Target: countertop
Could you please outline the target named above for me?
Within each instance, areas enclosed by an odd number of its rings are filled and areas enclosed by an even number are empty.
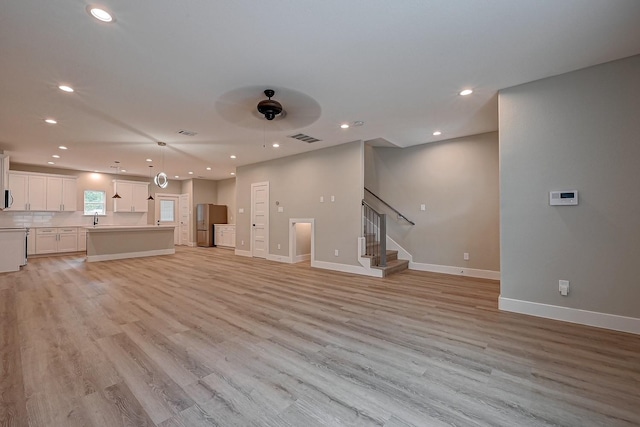
[[[87,230],[87,232],[101,232],[124,231],[143,231],[175,229],[175,226],[161,225],[132,225],[128,226],[112,225],[99,225],[95,227],[91,226],[81,227]]]

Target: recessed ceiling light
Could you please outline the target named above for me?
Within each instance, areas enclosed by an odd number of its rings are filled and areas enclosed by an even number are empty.
[[[152,162],[152,159],[148,158],[145,160],[148,162]]]
[[[434,131],[433,134],[434,136],[438,136],[442,134],[442,132],[440,131]]]
[[[175,176],[173,177],[175,178],[179,178],[179,176],[177,175]]]
[[[65,85],[60,85],[59,88],[60,90],[71,93],[74,92],[74,89],[69,86]]]
[[[122,169],[119,171],[123,172],[127,172],[127,170],[126,169]]]
[[[103,22],[113,22],[114,20],[111,14],[106,11],[103,9],[89,6],[88,9],[89,13],[95,18]]]
[[[54,162],[50,161],[46,163],[48,163],[48,164],[52,165],[56,164]]]
[[[207,167],[206,170],[210,171],[213,169],[211,167]]]
[[[349,128],[350,127],[349,124],[343,123],[345,124],[341,124],[340,127],[340,128],[345,129]]]
[[[52,155],[52,157],[57,159],[61,157],[58,155]]]
[[[272,147],[277,148],[281,146],[277,143],[273,143],[272,146]]]
[[[473,90],[469,89],[464,89],[466,90],[462,90],[459,94],[459,95],[464,96],[465,96],[469,95],[473,93]]]
[[[48,118],[50,119],[45,119],[45,122],[49,124],[57,124],[57,121],[54,119],[52,119]]]
[[[230,158],[232,159],[236,159],[237,158],[236,155],[231,155]]]
[[[230,175],[235,175],[235,172],[231,172]]]
[[[66,150],[69,149],[65,146],[59,146],[58,148],[62,150]]]
[[[193,175],[193,172],[191,171],[188,172],[189,175]]]

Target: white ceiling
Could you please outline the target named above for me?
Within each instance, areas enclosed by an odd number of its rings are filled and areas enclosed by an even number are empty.
[[[100,23],[88,15],[85,1],[3,0],[0,4],[0,148],[8,152],[14,162],[46,166],[48,161],[56,161],[55,167],[108,172],[116,159],[131,174],[148,175],[147,157],[153,158],[157,172],[162,163],[157,141],[166,141],[164,167],[168,174],[188,178],[187,172],[210,179],[225,179],[239,166],[356,140],[382,139],[402,147],[497,130],[497,90],[640,53],[640,1],[636,0],[324,0],[320,1],[196,0],[105,0],[98,3],[114,14],[116,23]],[[274,89],[288,116],[272,123],[258,117],[254,110],[267,88]],[[286,137],[300,132],[323,140],[310,145]],[[342,130],[341,122],[365,121],[363,126]],[[474,94],[465,98],[457,94],[462,88],[474,88]],[[76,90],[70,95],[56,88],[64,83]],[[197,136],[178,135],[180,129],[197,132]],[[49,116],[58,120],[57,126],[44,123]],[[66,152],[56,149],[60,144],[70,147]],[[433,137],[434,130],[442,130],[442,136]],[[270,148],[276,140],[282,147]]]

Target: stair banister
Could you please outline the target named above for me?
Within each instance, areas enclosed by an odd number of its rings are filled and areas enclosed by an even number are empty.
[[[369,189],[365,187],[364,189],[370,194],[378,200],[397,214],[399,218],[403,219],[412,225],[416,225],[414,224],[416,223],[410,220],[396,209],[389,204],[383,200]]]

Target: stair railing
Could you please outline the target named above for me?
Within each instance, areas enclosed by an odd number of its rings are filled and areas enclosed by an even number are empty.
[[[365,239],[365,255],[372,258],[372,265],[383,267],[387,266],[386,241],[386,215],[379,213],[362,199],[363,213],[363,236]]]
[[[409,219],[389,204],[383,200],[369,189],[365,187],[365,191],[372,195],[374,197],[397,214],[398,218],[406,221],[410,224],[415,226],[415,223]]]

